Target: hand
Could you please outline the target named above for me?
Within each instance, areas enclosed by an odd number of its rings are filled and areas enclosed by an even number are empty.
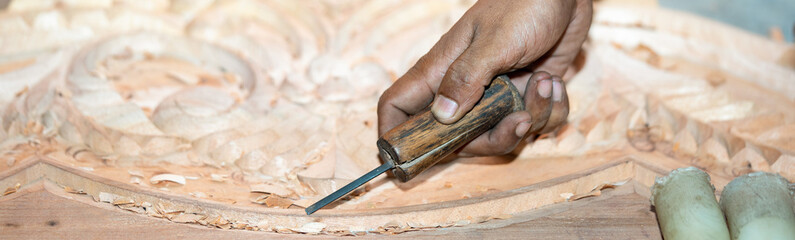
[[[410,115],[417,114],[432,103],[431,111],[438,121],[447,124],[455,122],[472,109],[494,77],[499,74],[509,72],[513,83],[523,94],[527,111],[514,113],[504,118],[497,126],[475,139],[462,149],[462,153],[474,155],[495,155],[509,153],[525,135],[551,131],[564,122],[568,114],[568,98],[561,77],[579,52],[590,26],[593,3],[589,0],[529,0],[523,1],[501,0],[482,0],[473,5],[452,28],[404,75],[382,94],[378,104],[379,135],[406,121]],[[536,72],[528,78],[528,72]]]

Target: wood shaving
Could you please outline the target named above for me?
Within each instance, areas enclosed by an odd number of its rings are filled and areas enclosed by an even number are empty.
[[[210,225],[219,226],[223,225],[227,225],[229,222],[225,219],[220,216],[217,216],[213,221],[209,222]]]
[[[315,222],[310,222],[312,223],[307,223],[302,226],[298,229],[297,228],[298,232],[306,233],[311,234],[318,234],[324,229],[328,226],[327,225],[323,223]]]
[[[142,183],[143,179],[140,177],[139,177],[134,176],[130,178],[130,183],[135,184],[141,185],[140,184]]]
[[[134,204],[135,202],[134,200],[124,197],[120,197],[113,200],[112,204],[115,205],[127,205]]]
[[[100,192],[98,195],[98,201],[101,202],[112,203],[118,196],[114,194],[104,192]]]
[[[575,194],[568,192],[566,193],[562,193],[559,195],[563,198],[568,200],[569,199]]]
[[[128,174],[131,174],[129,175],[133,177],[137,177],[144,178],[145,177],[143,173],[143,172],[135,170],[128,170]]]
[[[150,183],[153,184],[157,184],[166,181],[176,183],[181,185],[185,185],[186,184],[186,180],[184,176],[173,174],[160,174],[154,176],[150,178]]]
[[[151,207],[145,207],[145,211],[146,215],[153,217],[157,217],[161,218],[164,216],[158,212],[155,208]]]
[[[16,183],[15,186],[7,188],[4,193],[3,196],[4,196],[17,192],[21,186],[21,183]]]
[[[91,172],[94,171],[94,168],[90,167],[78,167],[79,169],[83,169],[82,170]]]
[[[467,225],[471,223],[471,221],[469,220],[463,219],[465,220],[460,220],[455,222],[453,226],[459,227]]]
[[[81,189],[77,189],[77,190],[67,186],[65,186],[64,189],[67,193],[78,194],[87,194]]]
[[[264,202],[266,206],[270,207],[287,208],[294,203],[291,200],[274,195],[270,195],[270,196],[266,198]]]
[[[170,203],[159,202],[154,206],[156,210],[162,214],[174,214],[183,212],[183,210],[179,210],[175,209],[174,210]]]
[[[622,180],[624,181],[620,181],[612,183],[604,183],[596,186],[590,191],[588,193],[573,195],[566,199],[568,201],[574,201],[585,198],[589,197],[600,196],[601,194],[601,190],[607,189],[611,189],[624,184],[630,180]]]
[[[118,205],[118,207],[124,210],[140,214],[145,214],[146,212],[147,211],[143,208],[138,206],[130,205]]]
[[[211,180],[215,182],[225,182],[228,177],[228,175],[211,174]]]
[[[283,197],[287,197],[294,194],[294,192],[284,187],[266,183],[262,184],[251,185],[250,187],[250,191],[253,192],[265,193],[272,194]]]
[[[248,224],[246,223],[233,223],[235,224],[231,224],[231,228],[236,229],[244,229],[248,227]]]

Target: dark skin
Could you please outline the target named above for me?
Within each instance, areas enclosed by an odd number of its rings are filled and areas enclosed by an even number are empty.
[[[462,149],[460,155],[467,156],[500,155],[510,152],[525,135],[546,133],[553,130],[565,122],[569,107],[565,86],[561,78],[578,53],[585,39],[591,23],[592,9],[592,0],[481,0],[471,7],[453,27],[405,74],[383,93],[378,104],[379,135],[406,121],[409,117],[422,111],[430,105],[432,113],[438,121],[447,124],[454,123],[469,111],[482,96],[484,89],[497,74],[512,72],[511,80],[523,95],[527,111],[512,113],[500,121],[497,126],[473,140]]]

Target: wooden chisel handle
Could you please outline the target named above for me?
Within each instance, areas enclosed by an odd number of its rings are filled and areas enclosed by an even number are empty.
[[[519,92],[504,74],[494,79],[485,91],[482,97],[473,109],[456,122],[448,125],[438,122],[429,110],[412,117],[407,121],[385,133],[377,142],[381,158],[392,163],[395,167],[392,171],[401,181],[405,182],[413,178],[439,161],[483,133],[492,128],[505,117],[514,112],[524,110],[524,103]]]

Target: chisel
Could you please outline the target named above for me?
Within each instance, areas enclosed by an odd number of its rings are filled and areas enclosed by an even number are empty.
[[[502,119],[511,113],[524,110],[524,104],[520,93],[504,74],[495,78],[485,90],[483,96],[473,108],[458,121],[452,124],[444,124],[437,121],[430,111],[423,112],[412,117],[400,125],[390,130],[378,139],[377,146],[384,164],[369,172],[322,199],[305,209],[307,216],[330,203],[346,195],[377,176],[391,169],[396,177],[403,182],[408,181],[483,133],[494,127]]]

